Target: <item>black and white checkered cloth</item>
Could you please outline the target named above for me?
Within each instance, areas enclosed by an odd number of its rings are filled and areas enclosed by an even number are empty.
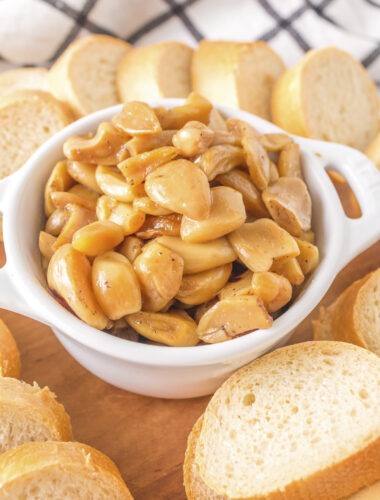
[[[332,45],[337,46],[349,52],[363,63],[380,88],[380,0],[0,0],[0,72],[16,66],[50,65],[73,40],[95,32],[119,37],[137,46],[164,40],[178,40],[194,46],[201,38],[248,41],[258,39],[268,42],[282,57],[287,65],[293,65],[308,49]]]

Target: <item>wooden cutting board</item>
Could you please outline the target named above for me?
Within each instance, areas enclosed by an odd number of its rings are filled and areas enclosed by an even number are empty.
[[[71,416],[75,439],[93,446],[111,457],[118,466],[136,500],[185,500],[182,475],[182,464],[188,435],[193,425],[207,405],[208,397],[189,400],[166,400],[144,397],[115,388],[92,375],[79,365],[63,348],[48,327],[25,317],[0,309],[0,315],[14,334],[21,353],[22,365],[22,378],[29,383],[36,381],[40,386],[49,385]],[[349,264],[337,277],[321,304],[328,305],[353,281],[380,266],[380,241]],[[290,342],[299,342],[311,339],[312,335],[311,321],[318,316],[318,306],[309,317],[299,325]],[[4,253],[0,251],[0,266],[5,262]]]

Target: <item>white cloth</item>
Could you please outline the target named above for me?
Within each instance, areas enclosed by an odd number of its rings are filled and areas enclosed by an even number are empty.
[[[287,65],[293,65],[308,49],[334,45],[346,50],[363,63],[376,83],[380,86],[380,0],[0,0],[0,71],[24,65],[40,65],[48,67],[70,42],[91,33],[102,33],[117,36],[130,42],[137,46],[172,39],[195,45],[202,38],[214,39],[249,40],[261,39],[267,41],[282,57]]]

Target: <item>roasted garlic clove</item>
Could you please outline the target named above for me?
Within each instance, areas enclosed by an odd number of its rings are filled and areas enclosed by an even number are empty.
[[[271,185],[263,192],[262,197],[265,204],[273,219],[282,227],[291,234],[295,236],[299,236],[304,232],[310,230],[311,226],[311,199],[306,185],[301,179],[292,177],[281,177],[277,182]]]
[[[245,160],[244,153],[241,147],[224,144],[210,147],[206,152],[201,155],[198,165],[206,175],[209,181],[213,180],[218,175],[227,173],[237,167],[245,164]]]
[[[174,134],[172,141],[174,146],[178,149],[180,154],[187,157],[191,157],[199,155],[205,152],[212,143],[215,133],[206,125],[197,121],[191,121],[186,123],[183,127]]]
[[[301,165],[300,150],[299,145],[294,143],[295,142],[291,142],[285,146],[280,153],[278,161],[278,169],[280,177],[297,177],[302,179],[302,170]]]
[[[96,299],[92,288],[91,275],[91,266],[86,256],[76,250],[69,244],[65,244],[58,249],[51,258],[48,268],[47,277],[49,287],[67,303],[77,316],[91,326],[101,330],[105,328],[108,323],[108,319],[100,307]]]
[[[69,192],[90,200],[97,200],[99,197],[99,193],[98,193],[91,189],[81,184],[75,184],[75,185],[71,187],[68,191]]]
[[[183,241],[181,238],[168,236],[157,237],[157,242],[172,250],[182,257],[184,261],[184,274],[193,274],[224,265],[236,260],[236,255],[234,251],[226,238],[224,237],[205,243],[192,243]]]
[[[212,109],[212,106],[210,102],[199,94],[192,92],[186,100],[184,105],[163,111],[159,112],[159,119],[163,130],[164,129],[181,129],[188,121],[198,121],[207,124],[209,120],[210,113]]]
[[[99,124],[97,131],[95,136],[75,136],[71,137],[64,143],[63,148],[64,155],[70,160],[94,164],[113,165],[125,159],[129,154],[126,148],[126,143],[130,136],[109,122],[104,122]]]
[[[273,312],[279,310],[291,300],[292,294],[292,286],[288,279],[282,276],[272,272],[257,272],[259,273],[254,273],[251,281],[252,293],[262,298],[268,312]]]
[[[195,311],[194,315],[194,319],[197,324],[198,324],[202,316],[212,307],[218,302],[218,299],[219,298],[215,297],[209,301],[198,306]],[[187,305],[180,302],[179,301],[178,305],[189,307],[193,307],[188,305]]]
[[[140,288],[138,279],[132,265],[127,258],[119,253],[110,251],[97,256],[94,261],[92,267],[92,283],[94,292],[97,300],[103,310],[111,320],[117,320],[129,314],[135,313],[141,310],[142,301]]]
[[[132,204],[119,202],[110,197],[104,195],[99,198],[97,204],[96,213],[99,220],[104,221],[108,220],[117,224],[121,227],[125,236],[137,232],[143,224],[145,220],[145,214],[142,212],[133,208]]]
[[[73,177],[69,174],[67,167],[67,162],[61,161],[56,164],[51,173],[45,187],[44,196],[44,204],[45,212],[46,216],[50,216],[54,212],[56,208],[51,199],[51,193],[58,191],[65,191],[69,189],[74,183]]]
[[[202,220],[195,220],[184,215],[180,226],[181,232],[181,238],[186,241],[193,242],[206,242],[227,234],[241,226],[246,221],[246,212],[241,193],[229,187],[221,186],[211,188],[211,196],[212,200],[210,213],[208,217]]]
[[[61,192],[57,191],[52,193],[51,194],[51,198],[52,202],[57,209],[63,209],[69,204],[73,204],[78,205],[91,210],[95,211],[96,207],[96,200],[86,198],[76,194],[69,192]]]
[[[177,294],[181,284],[184,266],[184,262],[181,256],[168,248],[161,245],[155,240],[145,246],[142,253],[134,260],[134,268],[137,274],[141,287],[143,299],[143,310],[156,312],[162,309]]]
[[[242,145],[244,150],[246,162],[248,166],[249,174],[256,187],[261,191],[267,187],[270,179],[271,161],[266,151],[255,135],[247,134],[242,137]]]
[[[139,238],[144,239],[149,239],[164,235],[171,236],[180,236],[181,221],[182,217],[180,214],[173,213],[175,214],[164,215],[162,216],[147,216],[144,223],[136,234]]]
[[[117,128],[120,129],[127,134],[134,136],[141,135],[150,135],[161,131],[161,125],[153,109],[149,107],[146,103],[138,101],[131,101],[124,104],[121,112],[113,117],[112,121]]]
[[[132,202],[137,197],[146,195],[143,184],[132,185],[128,184],[118,169],[114,167],[99,165],[96,169],[95,176],[98,184],[103,193],[113,198],[118,201],[125,202]]]
[[[297,260],[302,270],[305,275],[310,273],[318,266],[319,262],[319,251],[317,247],[311,243],[302,239],[296,238],[296,241],[299,248],[300,252],[299,256],[297,256]]]
[[[298,262],[297,258],[293,257],[294,258],[282,259],[277,261],[275,260],[270,270],[275,273],[283,276],[289,280],[292,285],[299,285],[303,283],[304,279],[304,275],[300,266]]]
[[[144,243],[141,239],[135,236],[126,236],[124,240],[120,246],[119,245],[118,251],[128,259],[132,264],[137,256],[141,254]]]
[[[199,338],[205,342],[210,343],[220,342],[231,339],[237,335],[250,332],[256,329],[264,329],[268,328],[272,325],[273,320],[267,311],[261,298],[255,295],[244,295],[230,297],[219,301],[202,316],[197,327],[197,331]]]
[[[227,128],[226,121],[223,117],[221,113],[215,108],[211,108],[213,109],[210,111],[209,118],[208,127],[215,131],[227,132]]]
[[[238,191],[242,194],[245,207],[247,212],[252,215],[259,218],[262,217],[268,217],[269,214],[262,200],[261,195],[246,172],[245,172],[237,168],[224,174],[219,175],[214,179],[224,186],[228,186]]]
[[[184,276],[179,291],[176,296],[176,299],[186,304],[193,305],[198,305],[209,301],[214,298],[227,282],[232,270],[232,264],[227,264],[222,266],[195,274]]]
[[[282,133],[270,133],[268,134],[263,134],[259,136],[259,140],[261,144],[262,144],[266,151],[271,152],[276,152],[280,151],[293,142],[290,136]]]
[[[249,270],[238,276],[233,277],[231,281],[226,284],[220,291],[218,294],[219,299],[223,299],[234,296],[253,294],[251,285],[253,273]]]
[[[279,179],[279,175],[277,167],[273,161],[271,161],[270,164],[270,171],[269,184],[272,184],[278,181]]]
[[[99,194],[103,194],[96,180],[96,166],[90,163],[76,161],[67,162],[67,168],[72,178],[76,180],[80,184],[92,190]]]
[[[199,341],[196,331],[196,324],[189,316],[185,317],[176,315],[173,310],[168,313],[141,312],[127,316],[126,319],[129,325],[137,331],[141,335],[152,341],[175,347],[186,347],[195,346]]]
[[[195,164],[185,159],[172,161],[158,168],[147,177],[145,184],[145,190],[150,199],[162,206],[174,212],[186,215],[194,219],[199,220],[203,219],[209,216],[211,205],[211,194],[209,185],[206,175]]]
[[[159,167],[167,163],[177,156],[178,156],[178,150],[172,146],[166,146],[133,156],[118,164],[118,167],[125,178],[127,183],[134,186],[143,182],[149,174]]]
[[[163,215],[167,215],[172,213],[172,211],[160,206],[160,205],[151,200],[148,196],[141,196],[143,197],[138,197],[133,200],[133,208],[141,211],[147,214],[157,216]]]
[[[54,250],[56,250],[61,246],[67,243],[71,243],[74,233],[79,229],[95,221],[96,219],[96,215],[94,211],[75,204],[67,204],[64,210],[66,214],[66,219],[67,221],[61,231],[54,245]]]
[[[252,271],[257,272],[270,270],[274,259],[289,257],[294,257],[299,255],[299,250],[296,242],[292,236],[270,219],[263,218],[251,223],[247,223],[228,235],[228,238],[235,251],[243,263]]]
[[[138,154],[153,150],[154,149],[172,145],[172,139],[177,130],[165,130],[149,135],[142,135],[136,136],[131,139],[127,142],[126,146],[131,156],[134,156]]]
[[[50,260],[54,253],[54,251],[53,247],[56,241],[56,237],[55,237],[48,233],[43,231],[40,231],[39,236],[39,249],[41,253],[46,259]]]
[[[118,225],[110,221],[96,221],[83,227],[75,232],[72,239],[72,246],[77,250],[89,256],[95,256],[110,250],[117,246],[123,241],[124,237],[122,228]]]
[[[45,230],[48,233],[54,236],[58,236],[62,230],[67,221],[69,217],[69,212],[62,209],[55,209],[53,213],[49,217],[46,223]]]
[[[228,131],[234,135],[241,141],[243,137],[248,134],[259,137],[259,133],[253,126],[242,120],[231,118],[226,119],[226,126]]]

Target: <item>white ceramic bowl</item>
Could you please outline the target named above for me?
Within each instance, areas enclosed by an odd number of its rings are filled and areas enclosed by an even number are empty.
[[[313,227],[316,233],[316,242],[320,250],[321,263],[305,284],[302,292],[290,308],[267,330],[259,330],[224,343],[184,348],[176,348],[137,343],[118,338],[88,326],[60,305],[49,292],[41,265],[37,234],[43,226],[43,192],[45,183],[55,163],[62,158],[62,145],[67,138],[75,134],[85,134],[96,129],[99,122],[109,120],[122,106],[115,106],[90,115],[72,124],[52,138],[37,151],[21,170],[0,182],[0,210],[4,215],[3,227],[7,264],[0,271],[0,307],[26,315],[49,325],[63,345],[79,363],[104,380],[123,389],[151,396],[171,398],[189,398],[211,393],[236,369],[285,341],[296,327],[312,310],[324,295],[339,270],[350,260],[380,237],[380,174],[372,163],[359,152],[344,146],[294,137],[301,147],[304,173],[313,201]],[[349,219],[345,216],[335,190],[324,170],[325,166],[339,171],[348,179],[359,201],[363,214],[360,219]],[[280,131],[274,125],[245,112],[219,107],[225,115],[247,121],[262,133]],[[170,107],[181,104],[183,100],[172,99],[152,104]]]

